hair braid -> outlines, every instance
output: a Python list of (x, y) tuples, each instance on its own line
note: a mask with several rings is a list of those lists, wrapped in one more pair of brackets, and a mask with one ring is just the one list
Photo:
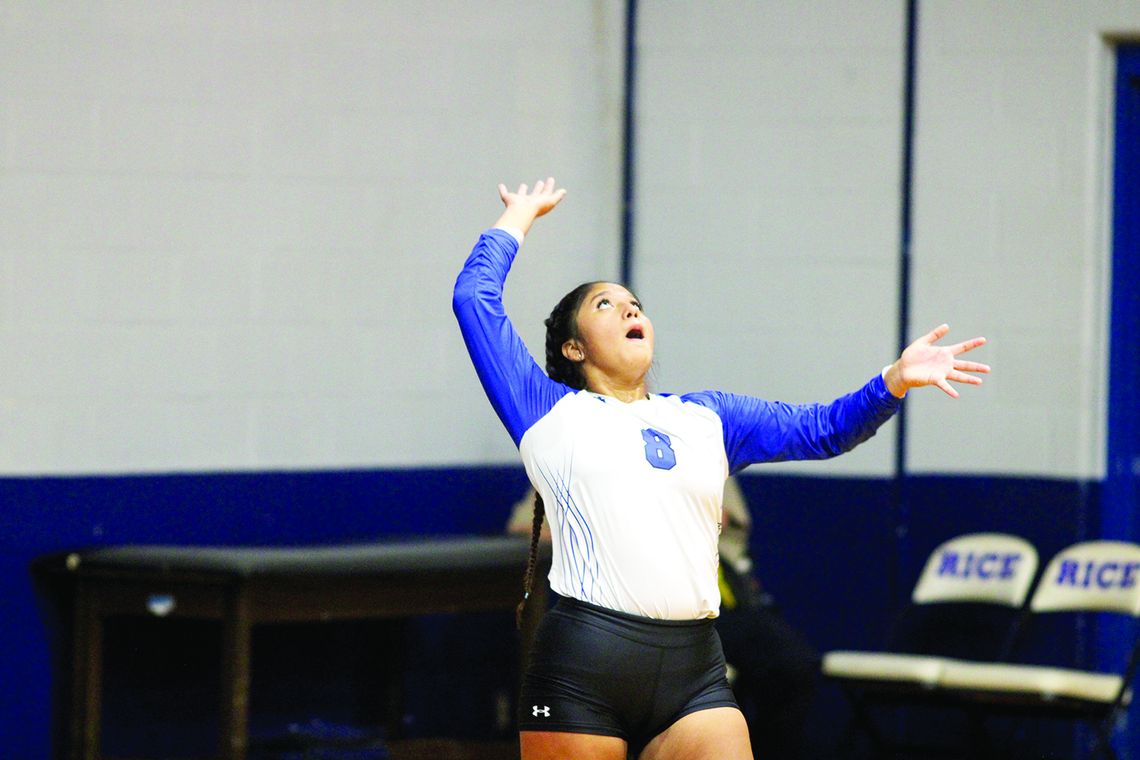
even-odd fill
[[(594, 282), (588, 282), (579, 285), (562, 298), (544, 321), (546, 329), (545, 344), (546, 374), (553, 380), (578, 390), (585, 389), (585, 378), (579, 365), (565, 357), (562, 352), (562, 346), (566, 341), (577, 337), (577, 311)], [(538, 556), (538, 550), (545, 511), (544, 502), (536, 490), (534, 504), (534, 512), (530, 550), (523, 584), (525, 593), (516, 610), (516, 623), (520, 629), (523, 616), (533, 585)]]
[[(544, 321), (546, 329), (545, 344), (545, 369), (549, 378), (577, 390), (586, 389), (586, 379), (579, 362), (570, 361), (563, 353), (563, 346), (567, 341), (578, 337), (577, 320), (578, 311), (592, 287), (599, 282), (581, 283), (562, 298)], [(533, 586), (538, 554), (538, 550), (545, 510), (542, 498), (536, 490), (530, 552), (524, 577), (524, 595), (516, 610), (516, 621), (520, 629), (523, 614)]]
[(579, 363), (571, 361), (562, 352), (562, 348), (566, 341), (578, 337), (577, 322), (577, 313), (582, 302), (595, 282), (588, 282), (580, 285), (565, 295), (558, 303), (544, 322), (546, 328), (545, 347), (546, 373), (551, 379), (564, 384), (576, 390), (585, 389), (586, 382)]
[(533, 587), (535, 571), (537, 566), (538, 550), (545, 511), (543, 499), (536, 490), (535, 496), (530, 550), (524, 578), (524, 595), (516, 609), (516, 625), (521, 630), (523, 615)]

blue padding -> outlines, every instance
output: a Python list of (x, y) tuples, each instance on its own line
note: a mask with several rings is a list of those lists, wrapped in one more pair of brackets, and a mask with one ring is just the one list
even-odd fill
[[(52, 732), (50, 639), (59, 633), (37, 602), (27, 568), (34, 557), (80, 546), (140, 543), (286, 546), (319, 543), (362, 542), (394, 536), (501, 533), (512, 505), (527, 489), (521, 466), (358, 471), (0, 479), (0, 620), (4, 621), (4, 647), (0, 649), (0, 683), (20, 686), (0, 689), (0, 735), (5, 736), (5, 757), (48, 758)], [(908, 593), (921, 568), (918, 560), (949, 535), (985, 528), (1023, 535), (1047, 557), (1060, 546), (1098, 531), (1099, 487), (1090, 483), (998, 477), (908, 478), (901, 486), (889, 479), (821, 478), (754, 475), (749, 471), (740, 481), (753, 510), (755, 528), (752, 542), (760, 574), (792, 620), (818, 648), (881, 642), (901, 589)], [(839, 695), (821, 694), (816, 739), (826, 745), (843, 724)], [(894, 495), (900, 491), (908, 501), (914, 562), (900, 561)], [(496, 633), (480, 638), (492, 647), (469, 659), (501, 662), (498, 647), (510, 647), (510, 622), (487, 621)], [(415, 696), (419, 725), (424, 731), (443, 731), (453, 718), (429, 712), (435, 703)], [(482, 671), (457, 676), (467, 693), (503, 688)], [(409, 664), (436, 662), (439, 651), (408, 650)], [(446, 639), (473, 631), (441, 624), (434, 632)], [(427, 688), (435, 676), (426, 670), (418, 675)], [(416, 641), (434, 641), (421, 630)]]

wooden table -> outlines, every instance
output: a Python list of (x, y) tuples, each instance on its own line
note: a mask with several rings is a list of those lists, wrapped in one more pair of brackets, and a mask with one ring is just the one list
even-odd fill
[(409, 617), (416, 615), (514, 609), (521, 596), (521, 579), (528, 553), (528, 541), (517, 537), (458, 537), (319, 547), (267, 547), (120, 546), (57, 554), (41, 558), (33, 564), (33, 575), (58, 585), (71, 614), (69, 643), (71, 678), (65, 755), (74, 760), (100, 759), (104, 620), (113, 614), (221, 621), (222, 630), (221, 685), (221, 729), (217, 756), (222, 760), (244, 760), (247, 751), (252, 626), (260, 624)]

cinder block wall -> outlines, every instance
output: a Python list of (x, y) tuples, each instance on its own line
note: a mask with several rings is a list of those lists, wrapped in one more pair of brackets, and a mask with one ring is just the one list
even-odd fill
[[(904, 3), (650, 3), (643, 6), (638, 111), (636, 284), (658, 326), (658, 381), (664, 390), (686, 391), (713, 387), (793, 402), (826, 401), (860, 386), (894, 357), (896, 351), (904, 22)], [(826, 464), (766, 466), (764, 472), (890, 474), (895, 427), (889, 426), (869, 446)]]
[(1114, 37), (1140, 33), (1140, 7), (1133, 3), (1099, 2), (1073, 4), (1058, 1), (1026, 4), (921, 2), (915, 217), (914, 322), (919, 325), (945, 318), (964, 333), (983, 332), (994, 341), (986, 353), (1001, 370), (1001, 380), (985, 387), (975, 403), (954, 408), (955, 423), (950, 425), (937, 398), (914, 399), (908, 454), (914, 470), (994, 472), (1098, 479), (1104, 473), (1111, 159)]
[(510, 302), (529, 341), (541, 340), (541, 317), (569, 286), (601, 269), (613, 277), (618, 237), (622, 18), (619, 3), (571, 3), (549, 8), (520, 3), (43, 3), (0, 3), (2, 129), (0, 244), (4, 253), (0, 346), (8, 364), (0, 377), (0, 471), (7, 475), (405, 465), (506, 461), (512, 450), (473, 379), (448, 305), (451, 284), (477, 234), (499, 215), (497, 182), (527, 182), (553, 172), (575, 195), (535, 239), (511, 284)]
[[(476, 236), (500, 211), (494, 185), (553, 175), (571, 190), (563, 206), (537, 224), (508, 284), (507, 305), (531, 350), (541, 351), (543, 316), (578, 281), (619, 276), (623, 2), (348, 3), (0, 3), (0, 503), (0, 618), (16, 622), (0, 664), (0, 682), (27, 684), (18, 694), (0, 689), (0, 729), (17, 757), (48, 755), (50, 698), (47, 642), (25, 568), (35, 554), (79, 544), (131, 541), (299, 541), (320, 513), (320, 540), (354, 540), (417, 526), (429, 532), (496, 530), (505, 516), (516, 455), (471, 372), (448, 305), (453, 277)], [(1140, 33), (1140, 6), (1107, 0), (1026, 3), (919, 2), (911, 335), (948, 320), (957, 338), (986, 333), (995, 376), (956, 403), (931, 390), (908, 401), (907, 459), (911, 493), (932, 504), (899, 528), (887, 510), (897, 425), (836, 462), (753, 468), (759, 536), (765, 572), (793, 617), (820, 646), (838, 645), (833, 622), (889, 612), (891, 591), (871, 585), (892, 571), (905, 586), (914, 563), (892, 542), (909, 531), (915, 555), (947, 531), (980, 524), (1043, 534), (1046, 549), (1095, 524), (1088, 495), (1104, 470), (1111, 36)], [(643, 2), (639, 6), (633, 282), (659, 329), (658, 391), (716, 387), (792, 401), (825, 400), (858, 386), (896, 354), (905, 2)], [(846, 602), (827, 613), (813, 605), (843, 565)], [(479, 519), (446, 501), (466, 493), (504, 508)], [(378, 507), (374, 493), (412, 494), (417, 479), (425, 503)], [(978, 504), (963, 512), (951, 493), (966, 481)], [(348, 488), (339, 473), (368, 470)]]

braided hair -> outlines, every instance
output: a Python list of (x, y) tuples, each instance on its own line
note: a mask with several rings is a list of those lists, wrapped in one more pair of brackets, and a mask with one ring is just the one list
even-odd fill
[[(562, 298), (544, 322), (546, 329), (545, 345), (546, 373), (551, 379), (577, 390), (586, 389), (586, 380), (580, 364), (569, 360), (561, 351), (566, 341), (578, 338), (577, 313), (587, 294), (597, 282), (586, 282), (576, 287)], [(535, 496), (530, 551), (524, 578), (524, 595), (516, 610), (516, 624), (521, 628), (523, 614), (533, 586), (542, 526), (545, 514), (545, 507), (542, 497), (536, 490)]]

